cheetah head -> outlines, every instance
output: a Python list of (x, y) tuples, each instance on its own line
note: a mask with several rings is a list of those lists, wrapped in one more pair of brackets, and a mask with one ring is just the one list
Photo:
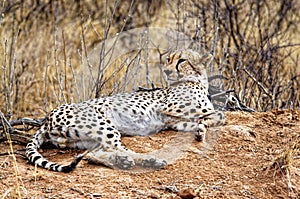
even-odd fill
[(180, 81), (180, 82), (185, 81), (198, 82), (202, 83), (208, 90), (208, 80), (206, 70), (205, 68), (210, 61), (212, 61), (212, 56), (208, 54), (204, 55), (200, 55), (200, 54), (192, 50), (179, 50), (170, 54), (167, 58), (167, 62), (165, 67), (164, 68), (165, 76), (168, 83), (170, 85)]

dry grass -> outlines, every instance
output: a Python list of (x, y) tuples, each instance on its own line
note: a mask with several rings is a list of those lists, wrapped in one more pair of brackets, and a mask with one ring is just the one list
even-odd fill
[(282, 178), (282, 179), (286, 184), (287, 189), (288, 187), (288, 192), (290, 197), (297, 197), (297, 196), (299, 189), (299, 181), (295, 181), (295, 176), (300, 176), (299, 162), (300, 154), (300, 135), (298, 134), (295, 139), (295, 140), (291, 141), (292, 145), (288, 146), (285, 151), (279, 155), (279, 156), (271, 165), (268, 169), (269, 173), (273, 173), (274, 177), (274, 179), (276, 175)]
[[(7, 124), (9, 125), (4, 125), (4, 129), (3, 131), (5, 134), (9, 145), (9, 149), (8, 154), (9, 154), (8, 158), (12, 159), (13, 164), (12, 167), (14, 168), (15, 180), (14, 178), (15, 186), (5, 191), (5, 192), (2, 196), (2, 198), (6, 198), (8, 195), (13, 198), (21, 198), (27, 195), (26, 193), (26, 189), (23, 184), (22, 178), (20, 174), (13, 147), (13, 144), (10, 135), (10, 131), (9, 133), (10, 126), (9, 124), (5, 119), (1, 111), (0, 114), (0, 120), (2, 124)], [(5, 162), (3, 162), (0, 164), (5, 164)]]
[[(62, 1), (43, 1), (38, 2), (29, 0), (24, 2), (2, 1), (1, 29), (0, 62), (2, 66), (1, 71), (0, 98), (4, 103), (0, 105), (3, 112), (8, 116), (20, 117), (31, 113), (35, 116), (43, 115), (54, 107), (67, 102), (77, 102), (89, 98), (128, 90), (138, 87), (131, 84), (127, 89), (124, 75), (131, 69), (139, 74), (153, 74), (151, 66), (161, 64), (164, 50), (147, 49), (147, 37), (139, 38), (141, 45), (145, 45), (126, 55), (120, 57), (117, 53), (118, 59), (106, 66), (105, 61), (108, 55), (102, 54), (109, 51), (108, 44), (102, 43), (107, 39), (130, 29), (148, 26), (154, 27), (167, 28), (182, 32), (190, 38), (193, 42), (191, 47), (197, 50), (211, 51), (215, 57), (215, 61), (209, 70), (224, 74), (229, 79), (220, 85), (227, 89), (235, 89), (237, 94), (243, 103), (258, 110), (269, 110), (275, 108), (282, 108), (299, 107), (299, 70), (298, 63), (299, 43), (296, 36), (298, 32), (297, 22), (299, 18), (297, 13), (298, 3), (291, 0), (284, 3), (280, 1), (270, 7), (267, 2), (256, 3), (240, 1), (233, 3), (227, 0), (219, 4), (213, 2), (205, 3), (190, 1), (175, 3), (171, 2), (149, 1), (142, 3), (127, 1), (106, 3), (93, 0), (68, 4)], [(159, 78), (153, 79), (142, 75), (138, 83), (149, 86)], [(117, 45), (125, 48), (132, 44), (119, 40)], [(92, 50), (95, 46), (99, 49), (96, 53)], [(156, 63), (148, 64), (156, 58)], [(131, 76), (133, 82), (137, 76)], [(138, 67), (143, 68), (139, 72)]]

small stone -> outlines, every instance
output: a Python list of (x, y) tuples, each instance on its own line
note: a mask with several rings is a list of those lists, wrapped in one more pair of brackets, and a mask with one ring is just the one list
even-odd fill
[(192, 199), (196, 197), (196, 193), (195, 193), (194, 189), (190, 188), (192, 187), (187, 187), (189, 188), (186, 188), (179, 190), (178, 194), (177, 192), (178, 196), (179, 196), (183, 199)]
[(158, 192), (152, 191), (151, 191), (148, 196), (151, 198), (156, 199), (161, 198), (161, 196)]

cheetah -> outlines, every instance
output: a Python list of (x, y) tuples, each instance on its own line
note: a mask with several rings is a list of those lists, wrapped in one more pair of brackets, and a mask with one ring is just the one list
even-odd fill
[[(137, 153), (125, 147), (121, 141), (121, 135), (125, 135), (136, 136), (134, 135), (147, 136), (159, 132), (166, 129), (171, 129), (176, 131), (193, 132), (197, 141), (204, 141), (206, 132), (208, 127), (221, 125), (224, 121), (224, 113), (215, 110), (208, 96), (208, 80), (205, 68), (208, 60), (212, 60), (210, 55), (203, 55), (191, 50), (179, 50), (170, 54), (164, 67), (164, 75), (168, 84), (165, 88), (140, 90), (130, 93), (124, 93), (102, 98), (92, 99), (76, 104), (66, 104), (59, 107), (50, 112), (46, 118), (45, 122), (26, 146), (26, 155), (30, 163), (54, 171), (67, 173), (73, 171), (78, 163), (85, 157), (91, 162), (104, 165), (110, 167), (117, 167), (121, 169), (129, 169), (135, 166), (158, 169), (165, 167), (167, 162), (152, 155)], [(63, 165), (48, 161), (37, 151), (43, 143), (51, 143), (60, 148), (68, 148), (86, 150), (85, 152), (77, 156), (74, 161), (67, 165)]]

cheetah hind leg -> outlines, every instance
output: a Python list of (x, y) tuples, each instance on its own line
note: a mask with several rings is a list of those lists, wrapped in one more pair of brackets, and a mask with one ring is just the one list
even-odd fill
[(96, 164), (101, 164), (111, 168), (117, 168), (125, 170), (128, 169), (132, 168), (135, 164), (134, 160), (127, 154), (116, 150), (108, 151), (104, 151), (101, 149), (94, 149), (94, 150), (88, 153), (85, 157), (88, 161), (89, 163)]
[(167, 164), (166, 160), (160, 159), (152, 155), (136, 153), (137, 152), (129, 151), (132, 153), (132, 157), (133, 157), (137, 166), (141, 166), (143, 168), (151, 169), (156, 170), (160, 169), (166, 166)]
[(140, 154), (124, 148), (120, 150), (112, 149), (109, 151), (103, 151), (103, 149), (95, 149), (86, 155), (86, 157), (89, 163), (98, 164), (102, 164), (111, 168), (116, 168), (125, 170), (130, 169), (131, 169), (135, 166), (145, 168), (155, 169), (156, 170), (162, 168), (167, 165), (167, 161), (159, 159), (153, 156), (145, 154)]

